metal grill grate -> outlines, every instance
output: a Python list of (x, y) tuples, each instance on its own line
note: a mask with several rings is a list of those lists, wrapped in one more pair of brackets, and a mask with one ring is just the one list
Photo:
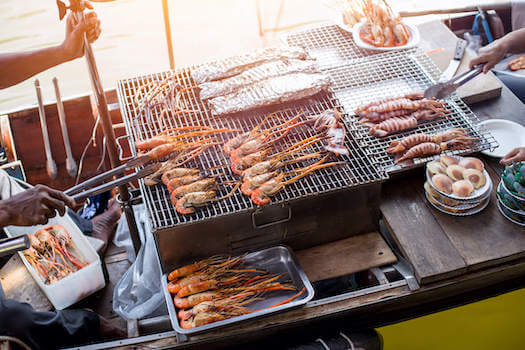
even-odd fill
[[(415, 49), (379, 53), (361, 49), (356, 46), (350, 34), (333, 25), (324, 26), (287, 35), (287, 44), (302, 46), (318, 58), (322, 71), (330, 76), (333, 82), (332, 89), (347, 112), (351, 113), (357, 107), (382, 98), (401, 95), (424, 90), (438, 80), (440, 73), (439, 69), (427, 54)], [(394, 165), (394, 158), (386, 153), (386, 149), (392, 140), (420, 132), (432, 134), (451, 128), (467, 128), (470, 136), (479, 138), (479, 142), (469, 150), (446, 152), (453, 154), (466, 154), (496, 148), (498, 144), (491, 134), (482, 129), (478, 124), (479, 120), (460, 98), (455, 94), (445, 101), (447, 109), (451, 111), (449, 119), (429, 122), (419, 125), (415, 129), (394, 134), (384, 138), (377, 138), (368, 135), (369, 129), (359, 124), (354, 116), (349, 118), (353, 136), (362, 147), (369, 148), (382, 165), (383, 169), (389, 173), (417, 166), (435, 158), (431, 157), (416, 159), (413, 164)]]
[[(285, 42), (290, 46), (298, 46), (307, 49), (310, 55), (318, 60), (321, 70), (323, 70), (350, 64), (355, 61), (360, 61), (366, 57), (372, 57), (378, 55), (390, 55), (390, 52), (383, 52), (363, 49), (357, 46), (353, 40), (352, 34), (333, 24), (316, 26), (305, 30), (298, 30), (288, 34), (285, 37)], [(413, 49), (397, 51), (395, 52), (409, 52), (414, 51)]]
[[(182, 98), (182, 103), (185, 108), (198, 111), (198, 113), (174, 115), (170, 112), (168, 117), (162, 118), (160, 108), (154, 109), (150, 115), (141, 116), (132, 98), (140, 88), (152, 80), (160, 81), (166, 78), (170, 72), (156, 74), (120, 81), (117, 90), (130, 143), (152, 137), (166, 128), (178, 127), (190, 125), (205, 125), (218, 128), (228, 128), (246, 131), (261, 123), (269, 113), (273, 113), (278, 117), (269, 120), (269, 126), (278, 124), (279, 120), (286, 120), (298, 114), (301, 110), (310, 115), (317, 114), (325, 110), (341, 106), (331, 93), (321, 93), (311, 98), (291, 103), (280, 105), (278, 110), (272, 109), (261, 109), (235, 116), (224, 118), (213, 117), (207, 106), (199, 99), (194, 88), (185, 92)], [(271, 199), (273, 204), (283, 203), (321, 193), (345, 189), (351, 187), (384, 180), (388, 176), (373, 163), (374, 157), (353, 140), (347, 137), (346, 146), (350, 152), (350, 156), (343, 157), (344, 165), (320, 170), (288, 186)], [(179, 215), (170, 202), (168, 190), (162, 185), (149, 187), (140, 182), (141, 190), (147, 204), (155, 230), (249, 210), (255, 207), (249, 198), (238, 192), (229, 198), (198, 209), (194, 215)], [(230, 159), (218, 145), (208, 149), (192, 163), (188, 163), (187, 167), (196, 167), (210, 175), (220, 175), (219, 182), (224, 184), (218, 192), (218, 197), (226, 194), (235, 186), (229, 183), (240, 180), (229, 169)], [(310, 127), (301, 127), (294, 130), (287, 138), (287, 145), (314, 135)], [(180, 84), (187, 87), (194, 86), (189, 69), (182, 69), (173, 73)], [(223, 143), (234, 135), (220, 134), (216, 137)], [(304, 166), (305, 164), (287, 165), (283, 172)], [(314, 145), (304, 152), (321, 151), (321, 145)], [(353, 126), (345, 122), (345, 126), (349, 129)], [(136, 156), (136, 149), (132, 146), (132, 153)]]

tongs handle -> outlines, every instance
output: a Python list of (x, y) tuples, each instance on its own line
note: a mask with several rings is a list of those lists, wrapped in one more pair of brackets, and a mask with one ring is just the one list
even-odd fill
[(463, 85), (478, 75), (482, 72), (482, 65), (477, 65), (471, 69), (451, 79), (450, 82), (457, 86), (458, 87)]
[(120, 185), (124, 184), (140, 179), (153, 173), (160, 167), (160, 163), (151, 164), (136, 172), (111, 181), (92, 188), (76, 194), (72, 195), (72, 197), (75, 201), (80, 202), (91, 196), (93, 196), (102, 193)]

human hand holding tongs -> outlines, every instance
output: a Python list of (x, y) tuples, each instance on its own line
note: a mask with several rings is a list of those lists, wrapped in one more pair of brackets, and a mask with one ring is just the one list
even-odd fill
[[(147, 155), (141, 155), (136, 157), (124, 164), (98, 175), (64, 191), (65, 194), (71, 196), (77, 203), (83, 201), (89, 197), (102, 193), (120, 185), (128, 183), (145, 177), (153, 173), (159, 169), (162, 164), (157, 162), (155, 163), (149, 164), (153, 159)], [(144, 166), (143, 168), (131, 174), (124, 175), (124, 173), (140, 166)], [(114, 180), (107, 182), (106, 181), (118, 176), (122, 176)]]

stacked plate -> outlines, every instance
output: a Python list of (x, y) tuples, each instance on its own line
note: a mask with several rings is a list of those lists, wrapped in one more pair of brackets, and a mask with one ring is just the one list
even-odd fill
[(501, 213), (509, 220), (519, 225), (525, 226), (525, 162), (519, 162), (505, 168), (500, 182), (497, 189), (498, 199), (498, 207)]
[(427, 163), (426, 168), (426, 174), (427, 180), (424, 186), (426, 197), (431, 204), (438, 210), (451, 215), (462, 216), (473, 215), (483, 210), (488, 204), (493, 186), (490, 177), (485, 169), (482, 161), (477, 158), (471, 157), (456, 157), (445, 155), (438, 160)]

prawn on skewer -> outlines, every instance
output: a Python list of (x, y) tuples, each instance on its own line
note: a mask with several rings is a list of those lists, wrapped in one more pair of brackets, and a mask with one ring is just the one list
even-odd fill
[(317, 163), (306, 167), (302, 173), (288, 180), (284, 181), (284, 174), (280, 174), (273, 178), (272, 178), (254, 190), (252, 192), (250, 196), (253, 202), (258, 205), (264, 205), (270, 203), (270, 197), (282, 190), (285, 186), (290, 184), (296, 181), (317, 170), (336, 165), (342, 164), (344, 162), (335, 162), (322, 164), (326, 157)]

